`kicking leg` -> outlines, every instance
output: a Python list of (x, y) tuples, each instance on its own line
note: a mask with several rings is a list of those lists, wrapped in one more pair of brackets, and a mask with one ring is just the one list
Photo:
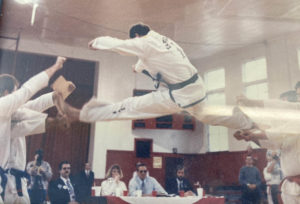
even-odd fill
[(134, 97), (130, 97), (122, 101), (117, 103), (107, 104), (102, 103), (94, 99), (91, 100), (83, 106), (82, 110), (77, 109), (72, 107), (64, 102), (60, 96), (58, 99), (55, 103), (61, 113), (66, 115), (72, 121), (79, 120), (85, 122), (105, 121), (114, 120), (120, 120), (141, 119), (152, 118), (156, 117), (175, 113), (181, 111), (181, 110), (170, 98), (168, 91), (158, 91), (147, 94), (142, 96)]

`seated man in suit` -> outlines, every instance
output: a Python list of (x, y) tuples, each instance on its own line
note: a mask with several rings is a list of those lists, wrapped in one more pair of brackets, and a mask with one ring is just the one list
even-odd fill
[(158, 182), (156, 179), (150, 176), (147, 176), (147, 171), (148, 173), (147, 167), (145, 164), (141, 163), (137, 165), (137, 176), (133, 177), (129, 182), (129, 196), (138, 196), (138, 191), (140, 191), (143, 197), (144, 196), (152, 196), (152, 192), (155, 191), (156, 191), (158, 195), (167, 195), (167, 193), (163, 188)]
[(62, 161), (59, 165), (59, 169), (60, 177), (56, 180), (50, 182), (48, 193), (50, 201), (53, 204), (73, 204), (77, 203), (76, 198), (75, 185), (69, 176), (71, 171), (71, 166), (69, 162), (67, 161)]
[(179, 165), (176, 169), (176, 177), (172, 178), (167, 180), (166, 185), (166, 191), (170, 194), (174, 194), (179, 195), (180, 190), (181, 191), (184, 191), (184, 196), (193, 196), (196, 194), (193, 192), (193, 188), (189, 181), (184, 177), (185, 175), (185, 170), (183, 166)]

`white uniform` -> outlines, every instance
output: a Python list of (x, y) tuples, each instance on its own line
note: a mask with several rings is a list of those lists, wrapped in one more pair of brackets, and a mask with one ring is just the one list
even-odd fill
[[(46, 87), (48, 83), (49, 78), (46, 72), (42, 72), (31, 78), (25, 83), (24, 83), (22, 87), (13, 93), (6, 96), (0, 97), (0, 167), (4, 168), (7, 164), (9, 158), (10, 152), (10, 147), (11, 139), (10, 141), (11, 133), (11, 117), (14, 112), (34, 95), (38, 91), (42, 88)], [(0, 190), (2, 191), (2, 187)]]
[(21, 88), (14, 92), (6, 96), (0, 98), (0, 165), (2, 168), (6, 166), (9, 158), (10, 150), (10, 146), (11, 124), (11, 117), (14, 112), (21, 106), (27, 102), (34, 94), (42, 88), (46, 87), (48, 83), (49, 77), (45, 72), (41, 72), (41, 73), (33, 77), (26, 82)]
[[(34, 100), (28, 102), (22, 106), (13, 114), (12, 119), (11, 144), (10, 153), (10, 157), (6, 169), (14, 168), (19, 170), (24, 171), (26, 166), (26, 143), (25, 136), (35, 134), (39, 134), (45, 132), (45, 123), (47, 116), (47, 114), (41, 112), (53, 106), (53, 101), (52, 97), (53, 93), (48, 93)], [(27, 184), (26, 179), (22, 178), (22, 188), (23, 196), (24, 197), (20, 198), (17, 193), (15, 178), (13, 175), (7, 174), (8, 180), (5, 191), (5, 196), (4, 201), (7, 203), (14, 203), (17, 199), (22, 199), (22, 203), (30, 203), (30, 201), (27, 189)]]
[[(280, 117), (281, 121), (280, 125), (277, 120), (274, 120), (273, 126), (271, 123), (271, 127), (265, 131), (268, 138), (268, 140), (261, 140), (260, 142), (261, 146), (270, 149), (280, 149), (281, 153), (280, 158), (281, 169), (283, 173), (284, 177), (300, 175), (300, 137), (300, 133), (299, 120), (289, 121), (290, 122), (283, 121), (282, 117)], [(297, 183), (286, 180), (283, 183), (281, 188), (283, 201), (287, 204), (300, 204), (300, 187)], [(265, 101), (265, 107), (270, 108), (282, 108), (288, 110), (292, 110), (297, 113), (300, 109), (300, 103), (293, 103), (277, 101)], [(292, 129), (291, 133), (288, 133), (290, 129)], [(287, 113), (283, 112), (282, 114), (284, 115)], [(298, 126), (298, 134), (296, 134), (297, 130)]]
[[(93, 99), (85, 105), (80, 113), (80, 121), (91, 122), (104, 120), (137, 119), (151, 118), (171, 114), (185, 110), (193, 115), (202, 122), (213, 125), (222, 125), (230, 128), (241, 129), (251, 129), (252, 123), (239, 112), (235, 112), (236, 117), (232, 117), (232, 108), (225, 108), (216, 110), (216, 107), (209, 107), (205, 105), (204, 100), (206, 93), (202, 79), (199, 75), (196, 81), (187, 85), (182, 88), (172, 91), (173, 101), (170, 96), (169, 89), (163, 86), (157, 91), (141, 96), (128, 98), (118, 103), (106, 105), (101, 104), (98, 100)], [(99, 49), (116, 51), (121, 54), (125, 54), (138, 56), (139, 60), (135, 66), (135, 71), (140, 72), (147, 70), (153, 78), (159, 73), (167, 84), (177, 84), (188, 80), (197, 74), (197, 70), (190, 62), (181, 48), (172, 40), (151, 30), (147, 35), (139, 38), (123, 40), (110, 37), (100, 37), (95, 40), (92, 46)], [(190, 106), (186, 108), (183, 107)]]

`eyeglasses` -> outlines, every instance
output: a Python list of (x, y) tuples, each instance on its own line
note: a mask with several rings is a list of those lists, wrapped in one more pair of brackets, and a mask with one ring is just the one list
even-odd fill
[(69, 167), (68, 167), (61, 168), (64, 170), (68, 170), (72, 168)]
[(140, 170), (139, 173), (147, 173), (147, 170)]

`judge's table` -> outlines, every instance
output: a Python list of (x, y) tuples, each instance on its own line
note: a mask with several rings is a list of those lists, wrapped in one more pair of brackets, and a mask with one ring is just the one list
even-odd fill
[(106, 196), (102, 197), (92, 197), (89, 203), (90, 204), (224, 204), (225, 202), (225, 198), (223, 197), (215, 197), (205, 196), (204, 198), (196, 197), (128, 197), (122, 196), (118, 197), (112, 196)]

